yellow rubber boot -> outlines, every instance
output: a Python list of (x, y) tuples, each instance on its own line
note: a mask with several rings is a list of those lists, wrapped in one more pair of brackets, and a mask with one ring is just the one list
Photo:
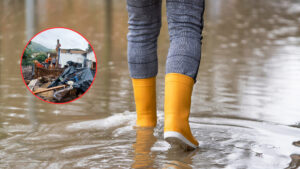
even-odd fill
[(157, 78), (153, 77), (152, 78), (140, 79), (132, 79), (132, 81), (134, 92), (137, 116), (137, 123), (136, 121), (137, 126), (142, 127), (155, 127), (157, 118), (156, 113), (156, 79)]
[(164, 108), (165, 114), (164, 135), (164, 139), (171, 144), (178, 144), (186, 150), (190, 150), (194, 149), (198, 147), (198, 142), (193, 136), (191, 132), (188, 119), (189, 119), (190, 110), (191, 102), (191, 98), (194, 82), (194, 80), (190, 77), (182, 74), (174, 73), (168, 73), (165, 78), (165, 104)]

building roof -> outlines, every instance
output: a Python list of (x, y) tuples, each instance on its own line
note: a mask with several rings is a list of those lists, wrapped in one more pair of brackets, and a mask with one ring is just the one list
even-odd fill
[(60, 49), (60, 52), (63, 53), (79, 54), (85, 54), (88, 52), (80, 49)]

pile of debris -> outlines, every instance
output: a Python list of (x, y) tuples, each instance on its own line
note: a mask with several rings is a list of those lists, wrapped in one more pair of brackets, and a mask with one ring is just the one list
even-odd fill
[(75, 99), (85, 92), (91, 85), (94, 78), (95, 72), (89, 68), (78, 68), (78, 65), (76, 63), (69, 61), (68, 63), (68, 67), (64, 69), (64, 70), (58, 77), (52, 74), (47, 75), (43, 76), (27, 81), (28, 86), (33, 93), (44, 100), (57, 103), (67, 102)]
[(32, 66), (22, 66), (22, 70), (23, 78), (25, 79), (26, 83), (29, 83), (30, 80), (27, 79), (32, 79), (33, 74), (32, 71), (33, 70)]

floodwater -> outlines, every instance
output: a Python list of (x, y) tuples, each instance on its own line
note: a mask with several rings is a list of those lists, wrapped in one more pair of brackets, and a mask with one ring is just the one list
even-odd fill
[[(3, 0), (0, 4), (0, 136), (0, 168), (176, 168), (283, 168), (294, 169), (300, 167), (300, 16), (300, 0), (275, 1), (271, 0), (210, 0), (206, 2), (204, 39), (203, 40), (203, 53), (197, 81), (194, 89), (190, 122), (193, 133), (200, 142), (200, 148), (191, 152), (184, 152), (180, 149), (172, 148), (163, 140), (163, 123), (164, 67), (168, 46), (168, 39), (166, 19), (164, 10), (163, 24), (159, 41), (159, 72), (157, 80), (158, 110), (158, 125), (154, 130), (134, 128), (135, 120), (135, 107), (126, 59), (127, 14), (124, 0), (81, 0), (77, 1), (43, 0), (38, 1), (30, 0), (23, 1)], [(80, 99), (65, 105), (48, 104), (37, 99), (28, 92), (21, 78), (19, 64), (23, 49), (28, 39), (36, 33), (46, 28), (59, 26), (68, 27), (82, 33), (91, 43), (95, 50), (98, 61), (98, 73), (91, 89)]]

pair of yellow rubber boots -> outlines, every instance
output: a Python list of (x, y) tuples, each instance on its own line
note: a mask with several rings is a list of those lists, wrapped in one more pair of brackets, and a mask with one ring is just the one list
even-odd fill
[[(176, 73), (168, 73), (165, 78), (165, 104), (164, 108), (165, 113), (164, 126), (164, 139), (171, 144), (177, 144), (187, 150), (191, 150), (198, 147), (198, 142), (193, 136), (191, 132), (188, 119), (190, 111), (192, 90), (193, 89), (194, 81), (191, 77), (184, 75)], [(144, 127), (155, 127), (157, 119), (156, 112), (156, 77), (141, 79), (132, 79), (135, 99), (137, 115), (137, 126)]]

